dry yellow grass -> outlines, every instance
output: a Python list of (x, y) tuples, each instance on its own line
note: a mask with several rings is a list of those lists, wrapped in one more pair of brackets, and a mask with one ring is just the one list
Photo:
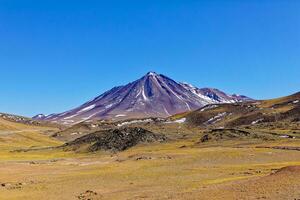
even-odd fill
[[(194, 145), (199, 138), (199, 134), (191, 131), (186, 139), (174, 140), (164, 143), (140, 145), (126, 151), (115, 154), (107, 152), (85, 153), (66, 152), (59, 149), (43, 149), (31, 151), (13, 151), (21, 149), (61, 146), (62, 142), (53, 139), (44, 134), (50, 128), (40, 127), (20, 127), (15, 127), (14, 131), (22, 131), (6, 133), (2, 130), (4, 134), (0, 135), (0, 199), (9, 200), (20, 199), (24, 200), (45, 199), (57, 199), (61, 200), (78, 199), (184, 199), (244, 199), (259, 198), (264, 196), (268, 199), (275, 199), (276, 192), (281, 195), (285, 193), (280, 188), (281, 184), (289, 184), (289, 182), (281, 183), (284, 178), (280, 178), (276, 187), (269, 182), (270, 187), (275, 187), (277, 191), (267, 188), (262, 191), (256, 187), (261, 187), (264, 182), (259, 179), (267, 176), (276, 169), (286, 166), (295, 165), (300, 165), (300, 151), (279, 150), (266, 148), (254, 148), (259, 145), (270, 146), (300, 146), (300, 141), (296, 139), (292, 140), (283, 140), (264, 142), (258, 140), (213, 142), (199, 145)], [(253, 184), (247, 188), (248, 181), (257, 181), (258, 185)], [(287, 180), (291, 183), (295, 183), (293, 176), (289, 176)], [(293, 193), (289, 191), (289, 197), (297, 197), (297, 192)], [(295, 184), (295, 188), (299, 192), (300, 186)], [(243, 189), (246, 193), (241, 192)]]
[[(200, 194), (207, 199), (211, 199), (205, 191), (215, 185), (225, 184), (241, 180), (268, 175), (275, 169), (290, 165), (300, 165), (300, 152), (253, 148), (256, 145), (246, 145), (242, 148), (231, 147), (237, 144), (229, 142), (223, 146), (216, 147), (211, 145), (197, 147), (191, 142), (180, 141), (164, 144), (142, 145), (121, 153), (113, 154), (103, 152), (92, 154), (75, 154), (71, 152), (65, 152), (58, 150), (49, 150), (13, 153), (1, 159), (0, 172), (0, 182), (25, 183), (20, 189), (0, 189), (1, 199), (76, 199), (78, 195), (88, 190), (96, 191), (97, 195), (94, 199), (148, 199), (184, 199), (195, 198)], [(295, 145), (300, 143), (296, 140)], [(180, 149), (183, 145), (187, 146)]]

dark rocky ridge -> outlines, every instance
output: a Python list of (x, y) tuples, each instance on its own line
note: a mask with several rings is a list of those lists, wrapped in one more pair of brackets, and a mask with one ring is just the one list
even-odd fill
[(271, 140), (275, 138), (277, 136), (275, 136), (270, 133), (269, 134), (263, 133), (253, 133), (252, 131), (248, 131), (237, 129), (230, 128), (228, 129), (213, 129), (205, 132), (203, 136), (200, 139), (198, 143), (203, 143), (213, 141), (231, 140), (236, 139), (251, 139), (249, 138), (256, 139)]
[(167, 140), (165, 136), (161, 134), (156, 134), (142, 128), (136, 127), (132, 128), (112, 129), (100, 131), (86, 135), (75, 140), (67, 143), (62, 147), (71, 150), (78, 150), (83, 146), (87, 146), (87, 151), (93, 152), (101, 150), (117, 152), (115, 151), (123, 151), (138, 144), (143, 143), (163, 142)]

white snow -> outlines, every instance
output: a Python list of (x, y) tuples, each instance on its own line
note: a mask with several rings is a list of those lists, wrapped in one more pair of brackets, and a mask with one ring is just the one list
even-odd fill
[(278, 137), (283, 138), (290, 138), (295, 139), (295, 137), (292, 137), (288, 135), (282, 135)]
[(37, 115), (37, 119), (38, 118), (46, 117), (42, 114)]
[(205, 124), (211, 124), (216, 123), (216, 122), (221, 120), (223, 117), (227, 115), (227, 113), (225, 112), (221, 113), (219, 113), (219, 114), (211, 118), (207, 121), (206, 120)]
[(192, 110), (191, 109), (188, 103), (186, 102), (179, 96), (165, 83), (164, 84), (169, 90), (171, 92), (180, 100), (184, 103), (185, 103), (188, 109), (188, 110)]
[[(70, 111), (65, 111), (67, 112), (64, 112), (58, 115), (60, 117), (68, 113)], [(49, 114), (49, 116), (50, 116), (50, 115)]]
[(161, 84), (159, 83), (157, 78), (159, 77), (153, 76), (153, 78), (155, 81), (156, 86), (160, 88), (161, 88)]
[(142, 123), (151, 122), (154, 120), (150, 119), (146, 119), (142, 120), (136, 120), (124, 122), (117, 125), (119, 127), (126, 125), (128, 125), (138, 123)]
[(65, 117), (64, 120), (70, 119), (77, 116), (79, 114), (75, 114), (68, 117)]
[(176, 123), (184, 123), (186, 120), (186, 118), (182, 118), (177, 120), (173, 121)]
[(282, 138), (289, 138), (289, 136), (287, 135), (283, 135), (278, 137)]
[(98, 113), (95, 113), (85, 118), (85, 120), (87, 120), (98, 114), (100, 112), (96, 112)]
[(217, 108), (219, 106), (217, 105), (210, 105), (208, 106), (207, 106), (201, 109), (200, 111), (202, 112), (209, 109)]
[(84, 108), (77, 112), (80, 113), (91, 110), (91, 109), (95, 108), (96, 105), (95, 104), (88, 106)]
[(115, 115), (115, 117), (125, 117), (127, 115), (123, 114), (117, 114), (119, 115)]
[(105, 110), (101, 110), (97, 112), (92, 114), (93, 115), (91, 115), (87, 117), (82, 118), (82, 121), (88, 120), (98, 114), (102, 112), (103, 111)]
[(148, 100), (148, 99), (145, 94), (145, 88), (143, 84), (142, 89), (142, 95), (144, 99), (144, 100)]
[(299, 103), (299, 100), (296, 100), (292, 102), (295, 104)]
[(164, 110), (167, 115), (171, 116), (169, 112), (167, 110), (165, 106), (164, 109)]
[(70, 123), (73, 123), (75, 121), (73, 120), (62, 120), (62, 121)]
[(113, 102), (112, 104), (106, 105), (105, 108), (107, 109), (111, 108), (114, 104)]
[(151, 76), (155, 76), (158, 75), (154, 72), (149, 72), (148, 75)]
[(49, 114), (51, 115), (47, 115), (45, 119), (48, 119), (55, 115), (56, 114)]
[(181, 83), (182, 86), (187, 90), (191, 92), (195, 95), (202, 100), (205, 100), (206, 104), (217, 103), (219, 102), (207, 96), (200, 94), (202, 93), (197, 92), (197, 88), (194, 86), (188, 83)]
[(138, 94), (137, 92), (136, 98), (141, 94), (141, 90), (139, 90)]
[(166, 124), (176, 123), (180, 123), (180, 124), (185, 122), (186, 120), (186, 118), (182, 118), (180, 119), (172, 121), (168, 121), (164, 123)]
[(221, 96), (219, 96), (219, 100), (216, 100), (210, 97), (209, 98), (209, 93), (203, 94), (200, 92), (198, 88), (188, 83), (187, 83), (183, 82), (185, 83), (180, 83), (185, 89), (191, 92), (196, 96), (198, 97), (200, 101), (205, 101), (205, 104), (220, 103), (235, 103), (240, 101), (233, 99), (234, 98), (233, 95), (227, 95), (228, 99), (224, 98)]
[(256, 124), (262, 121), (263, 121), (262, 117), (261, 119), (256, 120), (251, 123), (252, 124)]
[(187, 105), (188, 110), (190, 111), (191, 109), (188, 103), (187, 102), (183, 102)]
[(98, 127), (98, 125), (96, 124), (91, 124), (91, 127), (94, 128)]
[(192, 89), (197, 88), (192, 85), (192, 84), (185, 82), (184, 82), (180, 85), (184, 86), (188, 86), (190, 88), (194, 88)]
[(76, 122), (73, 120), (62, 120), (63, 124), (70, 125), (70, 124), (74, 124)]

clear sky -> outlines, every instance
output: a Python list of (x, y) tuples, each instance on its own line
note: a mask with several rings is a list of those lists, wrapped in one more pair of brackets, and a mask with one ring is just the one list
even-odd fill
[(296, 0), (148, 0), (125, 0), (121, 1), (111, 0), (104, 1), (98, 0), (0, 0), (0, 112), (6, 112), (29, 116), (39, 113), (61, 112), (77, 106), (111, 88), (135, 80), (151, 70), (164, 74), (178, 81), (185, 81), (200, 87), (215, 87), (229, 93), (243, 94), (259, 99), (278, 97), (300, 91), (300, 1)]

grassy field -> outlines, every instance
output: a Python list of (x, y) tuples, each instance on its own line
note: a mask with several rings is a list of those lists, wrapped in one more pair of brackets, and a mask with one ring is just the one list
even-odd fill
[[(300, 152), (279, 150), (263, 148), (254, 148), (257, 144), (255, 140), (251, 145), (233, 141), (224, 142), (223, 147), (213, 143), (206, 145), (195, 145), (193, 140), (162, 144), (142, 145), (117, 154), (113, 154), (105, 152), (93, 153), (81, 153), (66, 152), (56, 149), (48, 149), (23, 152), (14, 151), (1, 143), (0, 183), (8, 185), (0, 188), (1, 199), (128, 199), (215, 199), (209, 195), (212, 188), (224, 184), (266, 176), (275, 170), (285, 166), (300, 165)], [(59, 145), (60, 142), (43, 138), (39, 141), (35, 137), (37, 133), (27, 133), (33, 140), (33, 144), (25, 143), (23, 148), (34, 146), (47, 146)], [(284, 141), (264, 145), (286, 145)], [(214, 198), (222, 197), (222, 188)], [(294, 145), (300, 145), (300, 141), (293, 141)], [(16, 147), (21, 147), (18, 142)]]
[[(51, 149), (64, 143), (48, 136), (47, 132), (56, 131), (52, 128), (17, 125), (9, 123), (10, 128), (2, 128), (0, 132), (0, 199), (26, 199), (30, 200), (35, 199), (138, 199), (295, 199), (299, 198), (300, 186), (298, 182), (300, 172), (281, 174), (275, 176), (269, 175), (282, 167), (300, 165), (300, 151), (267, 148), (274, 146), (300, 146), (300, 139), (283, 139), (271, 141), (263, 141), (255, 139), (241, 140), (231, 140), (219, 142), (215, 141), (203, 144), (198, 144), (201, 131), (194, 133), (190, 132), (188, 137), (184, 139), (171, 140), (166, 143), (146, 144), (137, 146), (123, 152), (115, 153), (106, 152), (88, 153), (77, 153), (56, 148)], [(266, 148), (255, 148), (262, 145)]]

